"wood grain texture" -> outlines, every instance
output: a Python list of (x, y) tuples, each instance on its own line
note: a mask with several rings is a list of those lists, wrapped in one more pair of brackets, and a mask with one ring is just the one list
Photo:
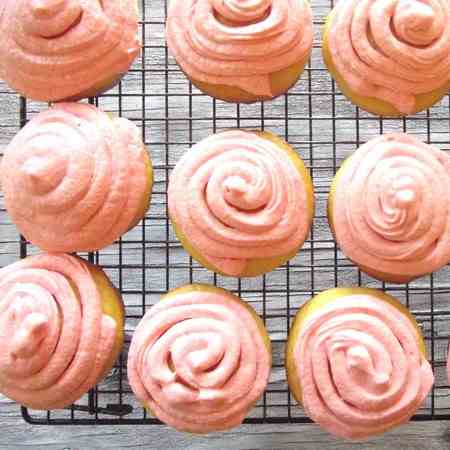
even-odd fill
[(447, 450), (450, 446), (450, 426), (444, 422), (411, 423), (381, 437), (365, 443), (352, 443), (340, 441), (332, 438), (314, 425), (244, 425), (230, 432), (204, 436), (193, 436), (180, 433), (163, 426), (31, 426), (23, 422), (16, 404), (0, 396), (0, 450), (6, 450), (26, 448), (36, 450), (41, 449), (53, 450), (128, 449), (167, 450), (304, 450), (344, 450), (348, 449), (373, 450)]
[[(134, 120), (141, 129), (155, 166), (155, 185), (151, 209), (145, 221), (124, 236), (121, 242), (99, 252), (98, 261), (121, 290), (127, 307), (126, 333), (129, 342), (139, 317), (167, 290), (192, 281), (218, 284), (242, 295), (261, 314), (265, 311), (269, 332), (274, 345), (274, 361), (270, 389), (282, 392), (267, 394), (267, 414), (274, 417), (286, 414), (286, 383), (283, 368), (283, 354), (290, 316), (314, 293), (337, 285), (362, 285), (384, 288), (404, 302), (415, 312), (426, 336), (429, 351), (434, 351), (437, 380), (443, 388), (435, 391), (435, 407), (450, 413), (450, 390), (445, 387), (445, 361), (450, 324), (448, 319), (450, 287), (450, 267), (444, 268), (432, 277), (425, 277), (405, 286), (384, 285), (360, 273), (335, 247), (327, 224), (325, 206), (330, 183), (336, 168), (359, 144), (385, 131), (406, 131), (445, 150), (450, 150), (449, 125), (450, 104), (448, 97), (430, 111), (431, 121), (427, 121), (427, 112), (413, 118), (380, 120), (353, 107), (334, 87), (323, 65), (320, 53), (320, 25), (330, 8), (330, 0), (313, 0), (316, 40), (309, 68), (288, 95), (262, 105), (234, 105), (212, 100), (191, 87), (173, 59), (165, 53), (163, 32), (165, 0), (140, 0), (146, 23), (141, 29), (147, 43), (142, 55), (120, 85), (100, 98), (98, 103), (101, 108)], [(316, 190), (317, 209), (312, 236), (290, 266), (281, 268), (263, 278), (242, 280), (240, 286), (236, 280), (217, 277), (192, 262), (177, 241), (167, 220), (165, 191), (170, 170), (189, 146), (216, 131), (237, 126), (248, 128), (264, 128), (286, 138), (310, 167)], [(162, 426), (32, 426), (24, 423), (16, 404), (0, 395), (0, 449), (30, 448), (35, 449), (126, 449), (130, 448), (203, 450), (208, 449), (306, 449), (310, 450), (347, 449), (442, 450), (450, 448), (450, 424), (441, 421), (412, 423), (365, 444), (353, 444), (335, 440), (314, 425), (246, 425), (228, 433), (199, 437), (181, 434)], [(0, 149), (5, 146), (19, 129), (19, 98), (4, 85), (0, 83)], [(0, 267), (13, 262), (19, 257), (18, 233), (6, 213), (0, 196)], [(116, 368), (101, 385), (100, 403), (117, 402), (118, 373)], [(141, 417), (142, 412), (134, 399), (124, 378), (124, 402), (136, 407), (132, 417)], [(46, 108), (46, 104), (27, 101), (27, 119)], [(435, 316), (431, 317), (429, 288), (434, 286)], [(303, 412), (293, 405), (292, 415), (302, 416)], [(251, 414), (255, 417), (262, 415), (260, 406)], [(27, 246), (29, 255), (38, 251), (32, 246)], [(431, 398), (421, 412), (429, 412)]]

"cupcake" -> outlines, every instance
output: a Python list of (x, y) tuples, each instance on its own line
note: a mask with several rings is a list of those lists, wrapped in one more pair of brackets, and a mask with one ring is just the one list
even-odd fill
[(168, 47), (183, 71), (196, 87), (210, 96), (230, 102), (249, 103), (271, 99), (284, 93), (295, 84), (303, 72), (311, 52), (313, 40), (313, 26), (311, 9), (307, 0), (171, 0), (166, 25), (166, 38)]
[(419, 328), (413, 316), (394, 298), (380, 291), (364, 288), (337, 288), (322, 292), (304, 305), (297, 314), (289, 335), (286, 358), (287, 373), (290, 390), (296, 399), (304, 408), (309, 417), (333, 435), (348, 439), (365, 439), (384, 432), (409, 421), (424, 401), (434, 382), (432, 369), (426, 358), (425, 344)]
[(406, 134), (394, 133), (375, 138), (361, 147), (344, 163), (334, 179), (329, 196), (328, 209), (329, 222), (337, 243), (345, 255), (360, 267), (363, 271), (380, 280), (398, 283), (404, 283), (439, 269), (450, 261), (450, 156)]
[(228, 276), (251, 277), (271, 271), (295, 256), (308, 235), (314, 213), (313, 188), (311, 178), (301, 159), (289, 145), (278, 137), (267, 132), (235, 130), (219, 133), (201, 141), (182, 157), (171, 174), (168, 190), (168, 204), (171, 221), (178, 238), (190, 255), (208, 269)]
[(262, 321), (253, 309), (237, 297), (222, 289), (198, 284), (175, 289), (149, 310), (137, 327), (130, 346), (127, 371), (131, 387), (136, 396), (149, 411), (163, 422), (180, 431), (203, 433), (225, 430), (239, 425), (263, 393), (268, 381), (271, 364), (271, 350), (270, 341)]
[(97, 384), (111, 369), (121, 350), (123, 342), (124, 311), (120, 296), (101, 269), (78, 258), (67, 255), (42, 254), (24, 259), (0, 270), (0, 346), (2, 350), (0, 358), (0, 393), (27, 407), (35, 409), (55, 409), (69, 406)]
[(413, 114), (427, 109), (439, 101), (447, 94), (450, 87), (450, 3), (446, 0), (421, 1), (411, 0), (339, 0), (326, 22), (323, 39), (323, 54), (326, 65), (342, 91), (354, 104), (371, 113), (386, 116), (401, 116)]
[(15, 0), (6, 2), (0, 9), (0, 27), (2, 38), (0, 42), (0, 78), (25, 97), (48, 102), (78, 99), (96, 95), (113, 87), (127, 71), (139, 53), (141, 45), (138, 36), (138, 8), (136, 0), (112, 0), (108, 1), (88, 0)]
[(134, 226), (142, 219), (149, 205), (153, 180), (151, 162), (140, 136), (140, 130), (131, 122), (122, 118), (114, 118), (88, 104), (65, 103), (57, 105), (33, 118), (15, 137), (5, 151), (1, 166), (1, 181), (7, 210), (20, 231), (29, 241), (47, 251), (57, 252), (93, 251), (109, 245)]

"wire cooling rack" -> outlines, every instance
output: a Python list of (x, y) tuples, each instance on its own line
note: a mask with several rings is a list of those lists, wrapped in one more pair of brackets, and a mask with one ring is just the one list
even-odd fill
[[(140, 30), (144, 46), (142, 55), (118, 87), (90, 101), (105, 110), (117, 113), (136, 122), (151, 153), (154, 165), (155, 181), (151, 208), (145, 219), (117, 243), (98, 253), (81, 255), (101, 265), (121, 292), (126, 306), (126, 342), (125, 349), (110, 376), (69, 409), (44, 412), (21, 408), (26, 422), (38, 424), (158, 424), (136, 401), (127, 382), (126, 353), (134, 328), (147, 309), (170, 289), (191, 282), (210, 283), (229, 289), (248, 301), (264, 319), (272, 340), (274, 358), (271, 379), (266, 393), (247, 419), (246, 423), (267, 423), (310, 422), (290, 396), (284, 374), (284, 347), (290, 323), (298, 308), (313, 295), (330, 287), (360, 285), (380, 288), (394, 295), (414, 312), (423, 330), (437, 382), (414, 420), (450, 419), (450, 389), (446, 382), (445, 367), (450, 321), (450, 268), (446, 267), (437, 273), (405, 285), (393, 285), (379, 282), (363, 274), (340, 253), (331, 237), (326, 218), (326, 200), (332, 178), (343, 159), (368, 139), (387, 131), (406, 131), (449, 152), (450, 105), (449, 97), (427, 112), (403, 119), (377, 118), (351, 105), (336, 88), (322, 62), (320, 33), (326, 16), (333, 5), (329, 0), (312, 0), (316, 38), (311, 60), (300, 82), (285, 95), (271, 102), (248, 105), (231, 105), (209, 98), (192, 87), (168, 53), (164, 38), (164, 25), (168, 2), (163, 0), (140, 0), (142, 17)], [(214, 132), (231, 127), (258, 128), (274, 132), (284, 137), (300, 154), (309, 168), (314, 179), (317, 208), (313, 229), (301, 252), (287, 264), (262, 278), (237, 280), (225, 278), (203, 269), (186, 254), (174, 235), (167, 217), (166, 188), (170, 172), (182, 153), (192, 145)], [(2, 205), (0, 220), (0, 264), (5, 265), (37, 252), (36, 248), (19, 238)], [(48, 105), (21, 99), (17, 108), (21, 122), (3, 124), (4, 131), (12, 134)], [(12, 102), (17, 98), (10, 91), (0, 92), (3, 101)]]

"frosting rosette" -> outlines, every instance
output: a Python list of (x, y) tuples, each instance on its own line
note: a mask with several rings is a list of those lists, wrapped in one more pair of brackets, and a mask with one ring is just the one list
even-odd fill
[(358, 149), (343, 165), (336, 177), (330, 194), (329, 218), (337, 243), (345, 254), (365, 271), (383, 279), (378, 273), (391, 275), (393, 279), (401, 277), (408, 281), (438, 269), (450, 261), (450, 189), (450, 156), (406, 134), (394, 133), (375, 138)]
[(301, 385), (301, 402), (307, 414), (317, 423), (334, 435), (349, 439), (365, 439), (388, 430), (409, 420), (423, 403), (431, 388), (434, 380), (431, 366), (425, 357), (421, 348), (423, 343), (414, 320), (388, 300), (382, 300), (377, 296), (366, 293), (356, 293), (330, 300), (315, 311), (305, 317), (300, 329), (293, 352), (295, 371)]
[(450, 3), (446, 0), (340, 0), (332, 12), (327, 33), (328, 46), (334, 66), (351, 91), (359, 95), (375, 98), (394, 106), (402, 114), (410, 114), (417, 111), (416, 96), (430, 93), (446, 86), (450, 80)]
[(5, 151), (1, 167), (1, 177), (6, 207), (13, 220), (23, 235), (34, 244), (47, 251), (62, 252), (89, 251), (102, 248), (112, 243), (133, 226), (144, 214), (148, 206), (152, 180), (150, 160), (141, 139), (139, 130), (132, 122), (122, 118), (113, 118), (91, 105), (71, 103), (61, 103), (33, 118), (14, 138)]
[(267, 384), (271, 366), (269, 341), (261, 321), (254, 311), (235, 296), (221, 289), (200, 285), (193, 285), (173, 291), (149, 310), (137, 327), (130, 347), (128, 361), (128, 377), (133, 391), (142, 404), (163, 422), (181, 431), (200, 433), (224, 430), (239, 425), (262, 394)]
[[(205, 139), (196, 145), (180, 159), (171, 175), (168, 191), (168, 203), (170, 216), (175, 229), (183, 244), (191, 243), (201, 258), (223, 274), (234, 276), (243, 275), (251, 261), (255, 260), (288, 255), (287, 259), (301, 247), (309, 231), (312, 219), (312, 194), (290, 154), (275, 141), (254, 132), (235, 130), (220, 133)], [(302, 164), (293, 150), (289, 149)]]
[(166, 37), (169, 48), (185, 73), (193, 80), (213, 84), (237, 87), (256, 95), (273, 96), (270, 75), (289, 67), (308, 58), (312, 46), (313, 36), (312, 14), (309, 4), (306, 0), (171, 0), (166, 27)]
[(0, 392), (25, 406), (36, 409), (52, 409), (67, 407), (87, 392), (112, 365), (112, 356), (116, 357), (118, 332), (123, 324), (115, 321), (113, 317), (102, 313), (102, 297), (90, 267), (80, 259), (67, 255), (42, 254), (24, 259), (0, 270), (0, 349)]
[(95, 95), (98, 91), (108, 89), (127, 71), (139, 52), (141, 46), (138, 36), (138, 13), (136, 0), (7, 0), (0, 15), (0, 28), (2, 35), (0, 46), (0, 76), (12, 87), (23, 95), (37, 100), (56, 101), (82, 96)]

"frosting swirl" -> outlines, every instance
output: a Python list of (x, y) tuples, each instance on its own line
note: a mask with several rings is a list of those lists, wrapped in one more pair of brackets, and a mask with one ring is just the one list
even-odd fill
[(336, 240), (344, 253), (357, 264), (369, 270), (414, 278), (438, 269), (450, 261), (450, 160), (448, 155), (406, 134), (396, 133), (375, 138), (358, 149), (345, 163), (337, 178), (332, 203), (331, 218)]
[(247, 92), (257, 95), (272, 96), (270, 77), (273, 73), (287, 68), (307, 58), (312, 46), (313, 37), (312, 16), (308, 0), (173, 0), (170, 6), (166, 28), (166, 39), (170, 49), (183, 70), (189, 77), (195, 80), (208, 83), (239, 87)]
[(171, 174), (168, 192), (168, 203), (170, 216), (174, 223), (203, 256), (223, 273), (230, 275), (238, 275), (244, 272), (249, 260), (289, 254), (301, 245), (308, 234), (312, 218), (308, 208), (307, 190), (298, 170), (287, 154), (274, 143), (252, 132), (234, 130), (216, 134), (200, 142), (182, 157)]
[(168, 296), (151, 308), (139, 324), (133, 337), (128, 357), (128, 374), (131, 387), (138, 399), (162, 421), (178, 430), (203, 433), (227, 429), (240, 424), (263, 392), (267, 384), (270, 370), (269, 352), (254, 317), (246, 305), (230, 294), (222, 290), (181, 290)]
[(450, 79), (450, 3), (446, 0), (340, 0), (333, 11), (328, 36), (329, 47), (334, 65), (351, 90), (361, 95), (377, 98), (392, 105), (403, 114), (414, 113), (416, 105), (415, 96), (433, 91), (444, 86)]
[(2, 184), (7, 209), (22, 234), (32, 242), (45, 250), (59, 252), (88, 251), (102, 248), (112, 243), (132, 226), (142, 208), (143, 197), (148, 185), (147, 155), (137, 127), (130, 121), (120, 118), (111, 119), (107, 114), (87, 104), (61, 103), (33, 118), (15, 137), (7, 148), (2, 163)]
[(67, 407), (93, 387), (106, 368), (114, 345), (118, 326), (112, 318), (102, 313), (101, 297), (87, 265), (81, 259), (66, 255), (43, 254), (25, 259), (0, 270), (0, 349), (0, 392), (25, 406), (36, 409), (53, 409)]
[(140, 43), (138, 37), (138, 14), (136, 0), (16, 0), (7, 1), (0, 16), (0, 29), (2, 33), (2, 39), (0, 43), (0, 76), (12, 87), (22, 94), (35, 100), (54, 101), (75, 97), (93, 89), (110, 86), (100, 86), (105, 83), (110, 85), (122, 74), (126, 72), (140, 51)]
[(294, 350), (295, 367), (302, 386), (302, 403), (305, 410), (312, 419), (334, 435), (352, 439), (367, 438), (408, 421), (422, 404), (432, 386), (434, 379), (431, 367), (419, 350), (417, 331), (409, 318), (392, 305), (371, 295), (348, 295), (334, 300), (306, 319)]

